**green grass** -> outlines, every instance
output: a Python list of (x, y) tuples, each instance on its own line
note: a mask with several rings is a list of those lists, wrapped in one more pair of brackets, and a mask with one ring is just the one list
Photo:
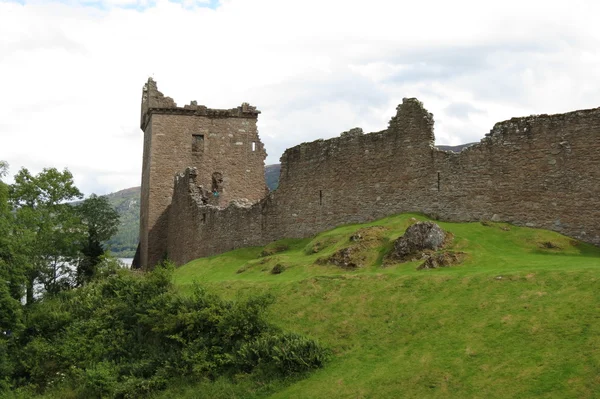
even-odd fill
[[(499, 223), (438, 223), (455, 236), (450, 248), (467, 253), (467, 259), (460, 265), (444, 269), (417, 271), (418, 262), (382, 266), (383, 256), (414, 219), (427, 220), (422, 215), (398, 215), (367, 224), (343, 226), (308, 239), (279, 241), (270, 247), (289, 248), (261, 258), (262, 247), (241, 249), (217, 256), (192, 261), (176, 270), (175, 282), (183, 292), (190, 292), (195, 281), (223, 296), (233, 298), (268, 292), (277, 298), (270, 311), (272, 319), (282, 327), (317, 339), (333, 351), (332, 360), (326, 367), (303, 378), (266, 389), (245, 389), (238, 384), (231, 397), (322, 398), (600, 398), (600, 249), (548, 231), (517, 227)], [(315, 261), (351, 244), (349, 237), (358, 230), (370, 226), (384, 226), (378, 247), (365, 249), (366, 266), (353, 272)], [(275, 264), (286, 266), (282, 274), (270, 274)], [(178, 397), (199, 397), (191, 387), (187, 393), (179, 392)], [(543, 244), (548, 242), (559, 248), (546, 248)]]

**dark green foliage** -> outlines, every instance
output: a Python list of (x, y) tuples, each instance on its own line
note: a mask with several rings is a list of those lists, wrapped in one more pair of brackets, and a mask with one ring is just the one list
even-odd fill
[(117, 232), (119, 224), (119, 215), (109, 202), (107, 197), (93, 194), (76, 207), (81, 217), (83, 223), (87, 229), (87, 238), (82, 245), (82, 251), (83, 257), (77, 265), (77, 283), (80, 285), (90, 281), (96, 274), (96, 269), (101, 257), (104, 253), (105, 249), (101, 242), (108, 240)]
[(25, 167), (14, 176), (16, 182), (9, 187), (9, 203), (14, 213), (14, 217), (10, 228), (11, 246), (11, 270), (19, 270), (25, 283), (27, 303), (31, 304), (34, 299), (33, 287), (35, 283), (42, 283), (47, 294), (55, 294), (69, 286), (70, 264), (74, 263), (79, 256), (80, 245), (83, 240), (84, 232), (81, 220), (74, 208), (65, 202), (83, 196), (73, 182), (73, 175), (67, 170), (60, 172), (54, 168), (45, 169), (37, 175), (33, 175)]
[(2, 180), (8, 169), (8, 164), (0, 160), (0, 393), (9, 386), (9, 377), (13, 370), (9, 352), (8, 336), (22, 327), (21, 320), (22, 316), (21, 305), (19, 300), (22, 295), (22, 285), (24, 281), (23, 267), (18, 262), (13, 255), (13, 239), (10, 231), (14, 216), (10, 211), (8, 199), (9, 188)]
[(314, 341), (293, 333), (284, 333), (280, 334), (275, 334), (259, 336), (254, 340), (243, 345), (237, 353), (237, 359), (241, 367), (249, 369), (258, 369), (269, 374), (276, 374), (287, 375), (322, 367), (326, 361), (329, 354)]
[[(119, 219), (117, 214), (105, 197), (92, 196), (74, 206), (68, 202), (83, 196), (74, 184), (72, 174), (66, 169), (61, 172), (54, 168), (48, 168), (34, 176), (24, 167), (14, 176), (15, 183), (9, 186), (0, 181), (0, 281), (7, 283), (0, 288), (0, 309), (13, 315), (8, 309), (9, 304), (4, 301), (5, 295), (19, 302), (26, 291), (26, 304), (32, 304), (35, 298), (34, 291), (35, 284), (43, 286), (43, 295), (53, 295), (89, 281), (96, 275), (97, 266), (104, 251), (102, 242), (107, 240), (116, 232)], [(7, 165), (0, 161), (0, 178), (6, 174)]]
[[(144, 397), (152, 392), (165, 388), (175, 378), (212, 379), (257, 371), (261, 378), (277, 378), (321, 367), (328, 353), (310, 339), (282, 332), (267, 321), (264, 312), (273, 299), (269, 296), (256, 296), (240, 302), (226, 301), (197, 287), (192, 296), (179, 296), (171, 285), (172, 266), (166, 265), (146, 274), (121, 270), (74, 290), (66, 291), (30, 306), (25, 317), (26, 328), (6, 342), (12, 346), (10, 358), (15, 363), (6, 369), (12, 371), (12, 384), (30, 387), (40, 393), (54, 389), (76, 392), (76, 397), (87, 398), (104, 397), (131, 398)], [(0, 345), (0, 369), (3, 364)]]

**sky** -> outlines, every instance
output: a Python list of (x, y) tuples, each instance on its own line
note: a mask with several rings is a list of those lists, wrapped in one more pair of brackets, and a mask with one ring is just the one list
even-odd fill
[(9, 162), (11, 176), (24, 166), (36, 174), (46, 167), (69, 168), (81, 192), (104, 194), (141, 184), (142, 134), (138, 124), (143, 83), (151, 76), (157, 81), (159, 90), (182, 106), (194, 100), (211, 108), (234, 108), (247, 101), (262, 111), (257, 126), (268, 153), (267, 164), (277, 163), (284, 149), (307, 141), (335, 137), (352, 127), (362, 127), (365, 132), (384, 130), (404, 97), (417, 97), (434, 116), (436, 144), (456, 145), (480, 140), (497, 122), (519, 116), (600, 107), (600, 1), (545, 1), (323, 0), (60, 0), (56, 1), (0, 0), (0, 159)]

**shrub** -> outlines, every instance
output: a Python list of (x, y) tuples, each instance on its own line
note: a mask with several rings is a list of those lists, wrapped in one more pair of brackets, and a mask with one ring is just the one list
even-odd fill
[[(30, 308), (25, 318), (26, 328), (12, 341), (15, 345), (7, 357), (19, 360), (19, 367), (12, 371), (12, 385), (35, 385), (40, 393), (59, 386), (76, 391), (78, 396), (87, 398), (100, 397), (135, 398), (148, 396), (151, 392), (165, 388), (171, 379), (189, 377), (212, 380), (224, 375), (233, 375), (242, 372), (252, 373), (258, 367), (261, 373), (267, 369), (270, 375), (282, 376), (322, 366), (325, 351), (313, 341), (294, 334), (282, 333), (266, 319), (265, 310), (274, 301), (270, 295), (254, 296), (239, 302), (226, 301), (197, 287), (192, 296), (184, 297), (177, 294), (171, 284), (172, 266), (168, 264), (145, 274), (117, 269), (103, 279), (91, 282), (83, 287), (44, 300)], [(9, 350), (11, 346), (5, 345), (0, 349)]]
[(266, 374), (287, 375), (303, 372), (322, 367), (329, 356), (329, 352), (323, 348), (315, 341), (293, 333), (283, 333), (281, 334), (271, 334), (263, 335), (247, 343), (243, 344), (237, 353), (237, 361), (241, 368), (247, 371), (257, 368)]

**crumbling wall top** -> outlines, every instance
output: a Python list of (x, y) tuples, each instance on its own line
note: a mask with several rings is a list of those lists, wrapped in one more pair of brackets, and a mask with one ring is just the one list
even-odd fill
[(157, 88), (157, 83), (150, 77), (143, 87), (141, 107), (140, 127), (144, 130), (149, 118), (149, 111), (154, 108), (176, 108), (177, 105), (172, 98), (164, 96)]
[(397, 114), (390, 119), (388, 130), (403, 136), (408, 145), (415, 146), (434, 147), (435, 142), (434, 129), (434, 121), (433, 114), (427, 111), (424, 107), (422, 102), (415, 98), (403, 98), (403, 102), (397, 106)]
[(538, 129), (543, 126), (550, 127), (573, 123), (582, 117), (594, 117), (600, 119), (600, 108), (594, 108), (592, 109), (581, 110), (560, 114), (546, 114), (532, 115), (524, 117), (516, 117), (511, 119), (496, 123), (489, 133), (488, 132), (482, 140), (482, 143), (502, 142), (516, 135), (520, 136), (531, 137), (534, 133), (534, 129)]
[(340, 137), (350, 138), (360, 136), (364, 134), (363, 129), (359, 127), (356, 127), (342, 133), (341, 132)]
[(141, 129), (145, 130), (151, 114), (156, 113), (204, 116), (212, 118), (225, 118), (229, 117), (250, 118), (257, 118), (260, 111), (248, 103), (244, 102), (238, 107), (230, 109), (212, 109), (202, 105), (198, 105), (197, 101), (192, 101), (188, 104), (182, 107), (178, 107), (174, 100), (170, 97), (164, 96), (164, 94), (158, 90), (156, 81), (150, 77), (144, 86), (142, 96), (142, 100), (140, 124)]

